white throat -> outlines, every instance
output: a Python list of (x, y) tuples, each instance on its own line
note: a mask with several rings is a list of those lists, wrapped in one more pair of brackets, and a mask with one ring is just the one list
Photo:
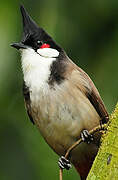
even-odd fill
[(29, 48), (27, 49), (23, 49), (22, 52), (22, 59), (21, 57), (22, 63), (22, 68), (24, 76), (24, 80), (26, 84), (31, 90), (35, 88), (38, 90), (41, 90), (39, 89), (44, 88), (44, 85), (46, 85), (49, 77), (50, 75), (50, 67), (52, 63), (52, 62), (56, 60), (56, 57), (58, 57), (59, 53), (57, 50), (51, 48), (47, 48), (41, 49), (36, 52), (33, 49)]

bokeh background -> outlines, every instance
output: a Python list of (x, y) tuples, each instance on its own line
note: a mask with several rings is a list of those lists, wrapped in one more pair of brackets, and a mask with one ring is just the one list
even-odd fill
[[(21, 17), (19, 9), (20, 3), (24, 4), (29, 13), (38, 24), (48, 31), (49, 34), (53, 36), (56, 41), (65, 49), (67, 53), (73, 60), (76, 63), (88, 73), (95, 83), (104, 101), (110, 114), (112, 112), (118, 99), (118, 0), (88, 0), (90, 1), (80, 0), (75, 1), (69, 0), (27, 0), (17, 1), (1, 0), (0, 3), (0, 180), (31, 180), (58, 179), (58, 167), (57, 163), (58, 157), (48, 146), (44, 141), (36, 127), (30, 122), (26, 114), (22, 92), (22, 76), (19, 52), (10, 47), (10, 43), (19, 41), (21, 37), (22, 31)], [(77, 174), (74, 168), (68, 172), (64, 171), (64, 180), (79, 179)]]

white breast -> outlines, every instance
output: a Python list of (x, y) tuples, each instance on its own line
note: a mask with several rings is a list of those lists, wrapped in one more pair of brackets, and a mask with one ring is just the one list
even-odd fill
[[(49, 48), (45, 48), (38, 51), (40, 52), (36, 53), (33, 49), (29, 48), (27, 49), (23, 49), (22, 52), (22, 67), (24, 76), (24, 80), (27, 86), (32, 89), (33, 88), (39, 90), (39, 89), (44, 87), (44, 84), (47, 84), (48, 79), (50, 75), (50, 67), (53, 61), (55, 61), (57, 56), (59, 55), (59, 52), (56, 50)], [(39, 53), (41, 54), (38, 54)]]

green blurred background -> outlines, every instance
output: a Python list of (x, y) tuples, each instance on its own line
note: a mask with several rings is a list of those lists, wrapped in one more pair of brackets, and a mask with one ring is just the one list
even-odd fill
[[(19, 41), (21, 37), (22, 31), (21, 17), (19, 9), (20, 3), (24, 4), (29, 13), (38, 24), (48, 31), (49, 34), (53, 36), (56, 41), (65, 49), (67, 53), (73, 60), (75, 62), (87, 72), (96, 84), (110, 114), (111, 113), (118, 99), (118, 0), (88, 0), (90, 1), (80, 0), (75, 1), (69, 0), (27, 0), (17, 1), (1, 0), (0, 3), (0, 180), (36, 180), (53, 179), (58, 180), (58, 167), (57, 163), (58, 157), (46, 144), (35, 126), (31, 124), (25, 111), (22, 90), (22, 75), (20, 63), (20, 55), (16, 50), (10, 47), (10, 43)], [(64, 173), (64, 180), (79, 179), (77, 174), (74, 168), (69, 171)]]

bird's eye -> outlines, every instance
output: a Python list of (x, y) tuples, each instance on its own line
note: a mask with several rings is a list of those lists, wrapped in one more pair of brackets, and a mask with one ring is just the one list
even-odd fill
[(37, 42), (38, 46), (42, 46), (43, 44), (43, 42), (38, 40)]
[(41, 49), (46, 48), (50, 48), (50, 45), (41, 41), (37, 41), (38, 47)]

